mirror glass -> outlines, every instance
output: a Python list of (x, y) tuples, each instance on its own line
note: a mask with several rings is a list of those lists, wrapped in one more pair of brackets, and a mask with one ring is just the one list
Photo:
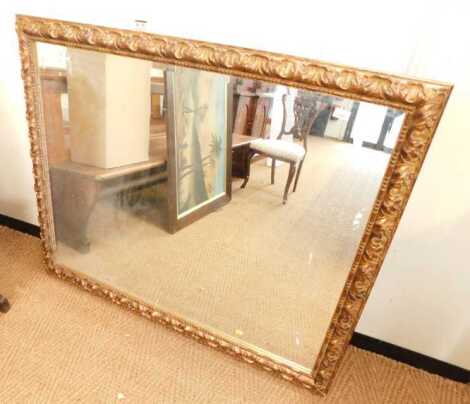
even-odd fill
[(41, 91), (42, 123), (54, 225), (54, 262), (142, 301), (245, 346), (301, 369), (312, 370), (360, 242), (406, 113), (386, 107), (276, 84), (120, 56), (36, 42)]

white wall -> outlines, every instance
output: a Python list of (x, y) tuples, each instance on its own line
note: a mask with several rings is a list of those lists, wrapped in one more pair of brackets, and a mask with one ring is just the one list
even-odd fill
[[(431, 18), (420, 37), (417, 49), (408, 69), (408, 73), (421, 77), (428, 77), (452, 82), (455, 87), (392, 245), (358, 327), (358, 331), (469, 369), (470, 361), (470, 187), (470, 53), (464, 50), (470, 49), (470, 27), (467, 20), (469, 12), (448, 5), (447, 11), (437, 8), (428, 9), (426, 15)], [(441, 23), (438, 30), (433, 22)]]
[(465, 316), (470, 294), (469, 256), (466, 252), (470, 239), (470, 178), (468, 166), (470, 151), (469, 119), (470, 101), (470, 62), (469, 53), (470, 26), (465, 20), (466, 12), (458, 7), (462, 2), (447, 1), (444, 6), (452, 11), (446, 13), (436, 8), (422, 9), (430, 6), (431, 2), (397, 0), (392, 4), (368, 0), (325, 2), (291, 1), (288, 8), (272, 2), (239, 1), (226, 8), (208, 0), (195, 2), (191, 1), (151, 2), (140, 0), (113, 3), (84, 0), (78, 2), (22, 0), (0, 5), (0, 52), (2, 56), (0, 87), (0, 213), (37, 223), (30, 163), (27, 148), (27, 136), (14, 26), (14, 12), (132, 29), (134, 19), (149, 20), (148, 31), (280, 52), (395, 73), (406, 73), (453, 82), (457, 85), (391, 249), (359, 325), (358, 331), (470, 369), (470, 338), (469, 315)]

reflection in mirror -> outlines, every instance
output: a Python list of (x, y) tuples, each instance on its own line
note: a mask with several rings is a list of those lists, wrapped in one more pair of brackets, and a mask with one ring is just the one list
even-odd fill
[(243, 345), (303, 369), (312, 369), (356, 253), (404, 118), (403, 112), (385, 107), (280, 85), (102, 53), (37, 43), (45, 134), (55, 234), (54, 261), (166, 312), (172, 313)]

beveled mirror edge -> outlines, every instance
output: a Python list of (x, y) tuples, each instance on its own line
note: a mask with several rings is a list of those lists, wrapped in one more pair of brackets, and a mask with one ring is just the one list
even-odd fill
[[(399, 222), (452, 89), (450, 84), (419, 80), (273, 53), (204, 42), (43, 18), (17, 15), (16, 26), (19, 42), (34, 177), (42, 244), (48, 269), (59, 277), (154, 321), (161, 323), (204, 344), (228, 353), (240, 360), (253, 364), (322, 395), (327, 393), (371, 290)], [(311, 374), (309, 375), (228, 341), (208, 331), (135, 300), (54, 263), (52, 257), (50, 210), (47, 201), (47, 183), (41, 158), (42, 149), (40, 140), (41, 124), (40, 107), (37, 101), (38, 82), (36, 61), (30, 46), (35, 41), (39, 41), (111, 53), (267, 81), (336, 95), (347, 98), (379, 104), (404, 110), (408, 113), (386, 171), (355, 258)]]

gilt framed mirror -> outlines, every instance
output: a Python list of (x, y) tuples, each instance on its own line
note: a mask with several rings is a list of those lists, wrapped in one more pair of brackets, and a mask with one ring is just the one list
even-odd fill
[(352, 68), (302, 58), (204, 42), (28, 16), (16, 16), (42, 242), (48, 269), (60, 278), (204, 344), (322, 395), (327, 393), (369, 295), (394, 234), (451, 91), (451, 85)]

